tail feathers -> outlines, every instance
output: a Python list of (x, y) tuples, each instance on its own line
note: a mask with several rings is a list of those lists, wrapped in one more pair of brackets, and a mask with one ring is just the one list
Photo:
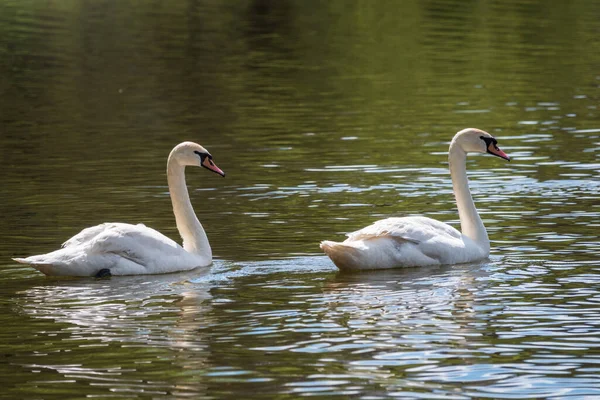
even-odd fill
[(33, 259), (35, 258), (33, 257), (29, 257), (27, 258), (12, 258), (13, 260), (23, 264), (34, 265), (32, 266), (39, 265), (51, 265), (47, 263), (40, 260)]
[(321, 241), (320, 247), (329, 257), (340, 270), (352, 270), (361, 268), (362, 261), (361, 249), (351, 245), (338, 242), (328, 241)]
[(12, 258), (13, 260), (23, 264), (31, 265), (34, 268), (46, 275), (53, 275), (54, 265), (48, 263), (40, 260), (31, 259), (34, 257), (29, 257), (27, 258)]

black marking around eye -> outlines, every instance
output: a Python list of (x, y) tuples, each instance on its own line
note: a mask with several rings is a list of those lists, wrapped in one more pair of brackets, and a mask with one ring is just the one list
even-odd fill
[(494, 137), (490, 137), (480, 136), (481, 139), (485, 142), (487, 147), (489, 147), (490, 144), (492, 144), (495, 146), (497, 145), (497, 141)]
[(204, 160), (207, 156), (209, 159), (210, 160), (212, 160), (212, 155), (208, 154), (210, 153), (205, 153), (197, 151), (194, 151), (194, 153), (198, 155), (201, 159), (201, 162), (204, 162)]
[(487, 153), (493, 154), (495, 154), (490, 151), (490, 146), (493, 145), (493, 146), (496, 150), (500, 150), (499, 149), (497, 146), (497, 141), (495, 138), (491, 137), (480, 136), (480, 137), (486, 144), (486, 149)]

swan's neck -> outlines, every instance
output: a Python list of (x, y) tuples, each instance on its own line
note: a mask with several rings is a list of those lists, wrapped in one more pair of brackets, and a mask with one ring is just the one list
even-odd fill
[(450, 147), (449, 154), (449, 167), (461, 225), (462, 234), (468, 237), (477, 243), (484, 251), (489, 252), (490, 245), (488, 236), (486, 230), (474, 204), (469, 187), (466, 171), (466, 152), (457, 144), (453, 142)]
[(167, 169), (168, 184), (177, 226), (179, 232), (183, 240), (183, 247), (187, 252), (211, 259), (212, 259), (212, 252), (205, 231), (196, 216), (192, 206), (190, 200), (185, 180), (185, 166), (180, 165), (176, 160), (169, 158)]

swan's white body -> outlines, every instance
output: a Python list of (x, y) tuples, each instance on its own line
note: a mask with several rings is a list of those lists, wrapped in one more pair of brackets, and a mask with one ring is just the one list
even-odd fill
[(213, 163), (211, 155), (200, 145), (190, 142), (182, 142), (171, 151), (167, 164), (167, 174), (173, 209), (178, 229), (183, 240), (183, 247), (157, 231), (142, 224), (135, 225), (123, 223), (105, 223), (85, 229), (65, 242), (60, 249), (50, 253), (14, 259), (19, 262), (30, 265), (47, 275), (74, 276), (95, 276), (99, 271), (109, 269), (111, 275), (157, 274), (187, 270), (210, 265), (212, 261), (212, 252), (205, 231), (195, 215), (188, 194), (184, 171), (186, 165), (201, 166), (224, 176), (223, 172)]
[(490, 245), (487, 233), (475, 206), (469, 189), (466, 171), (466, 152), (486, 152), (508, 160), (510, 158), (496, 146), (496, 140), (486, 132), (477, 129), (469, 128), (459, 132), (454, 136), (449, 149), (449, 164), (461, 225), (462, 233), (450, 225), (425, 217), (388, 218), (374, 223), (358, 231), (349, 234), (344, 242), (323, 241), (320, 246), (340, 270), (363, 270), (465, 263), (484, 259), (489, 256)]

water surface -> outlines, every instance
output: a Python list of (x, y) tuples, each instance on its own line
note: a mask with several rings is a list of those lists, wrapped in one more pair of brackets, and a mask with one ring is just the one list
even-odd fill
[[(226, 2), (173, 1), (168, 3), (3, 1), (0, 7), (0, 270), (0, 376), (4, 377), (1, 398), (296, 398), (306, 396), (351, 398), (594, 398), (600, 396), (600, 240), (600, 110), (600, 6), (582, 0), (566, 3), (519, 2), (269, 1)], [(51, 251), (82, 228), (107, 221), (142, 222), (178, 240), (166, 184), (165, 165), (170, 148), (182, 140), (195, 140), (210, 150), (227, 178), (193, 169), (186, 171), (193, 204), (208, 234), (216, 260), (212, 267), (187, 273), (102, 280), (47, 278), (9, 258)], [(321, 239), (342, 239), (344, 234), (387, 216), (426, 215), (459, 227), (445, 153), (454, 132), (471, 125), (491, 132), (513, 161), (474, 155), (468, 162), (472, 192), (493, 244), (490, 260), (474, 264), (341, 275), (317, 247)]]

